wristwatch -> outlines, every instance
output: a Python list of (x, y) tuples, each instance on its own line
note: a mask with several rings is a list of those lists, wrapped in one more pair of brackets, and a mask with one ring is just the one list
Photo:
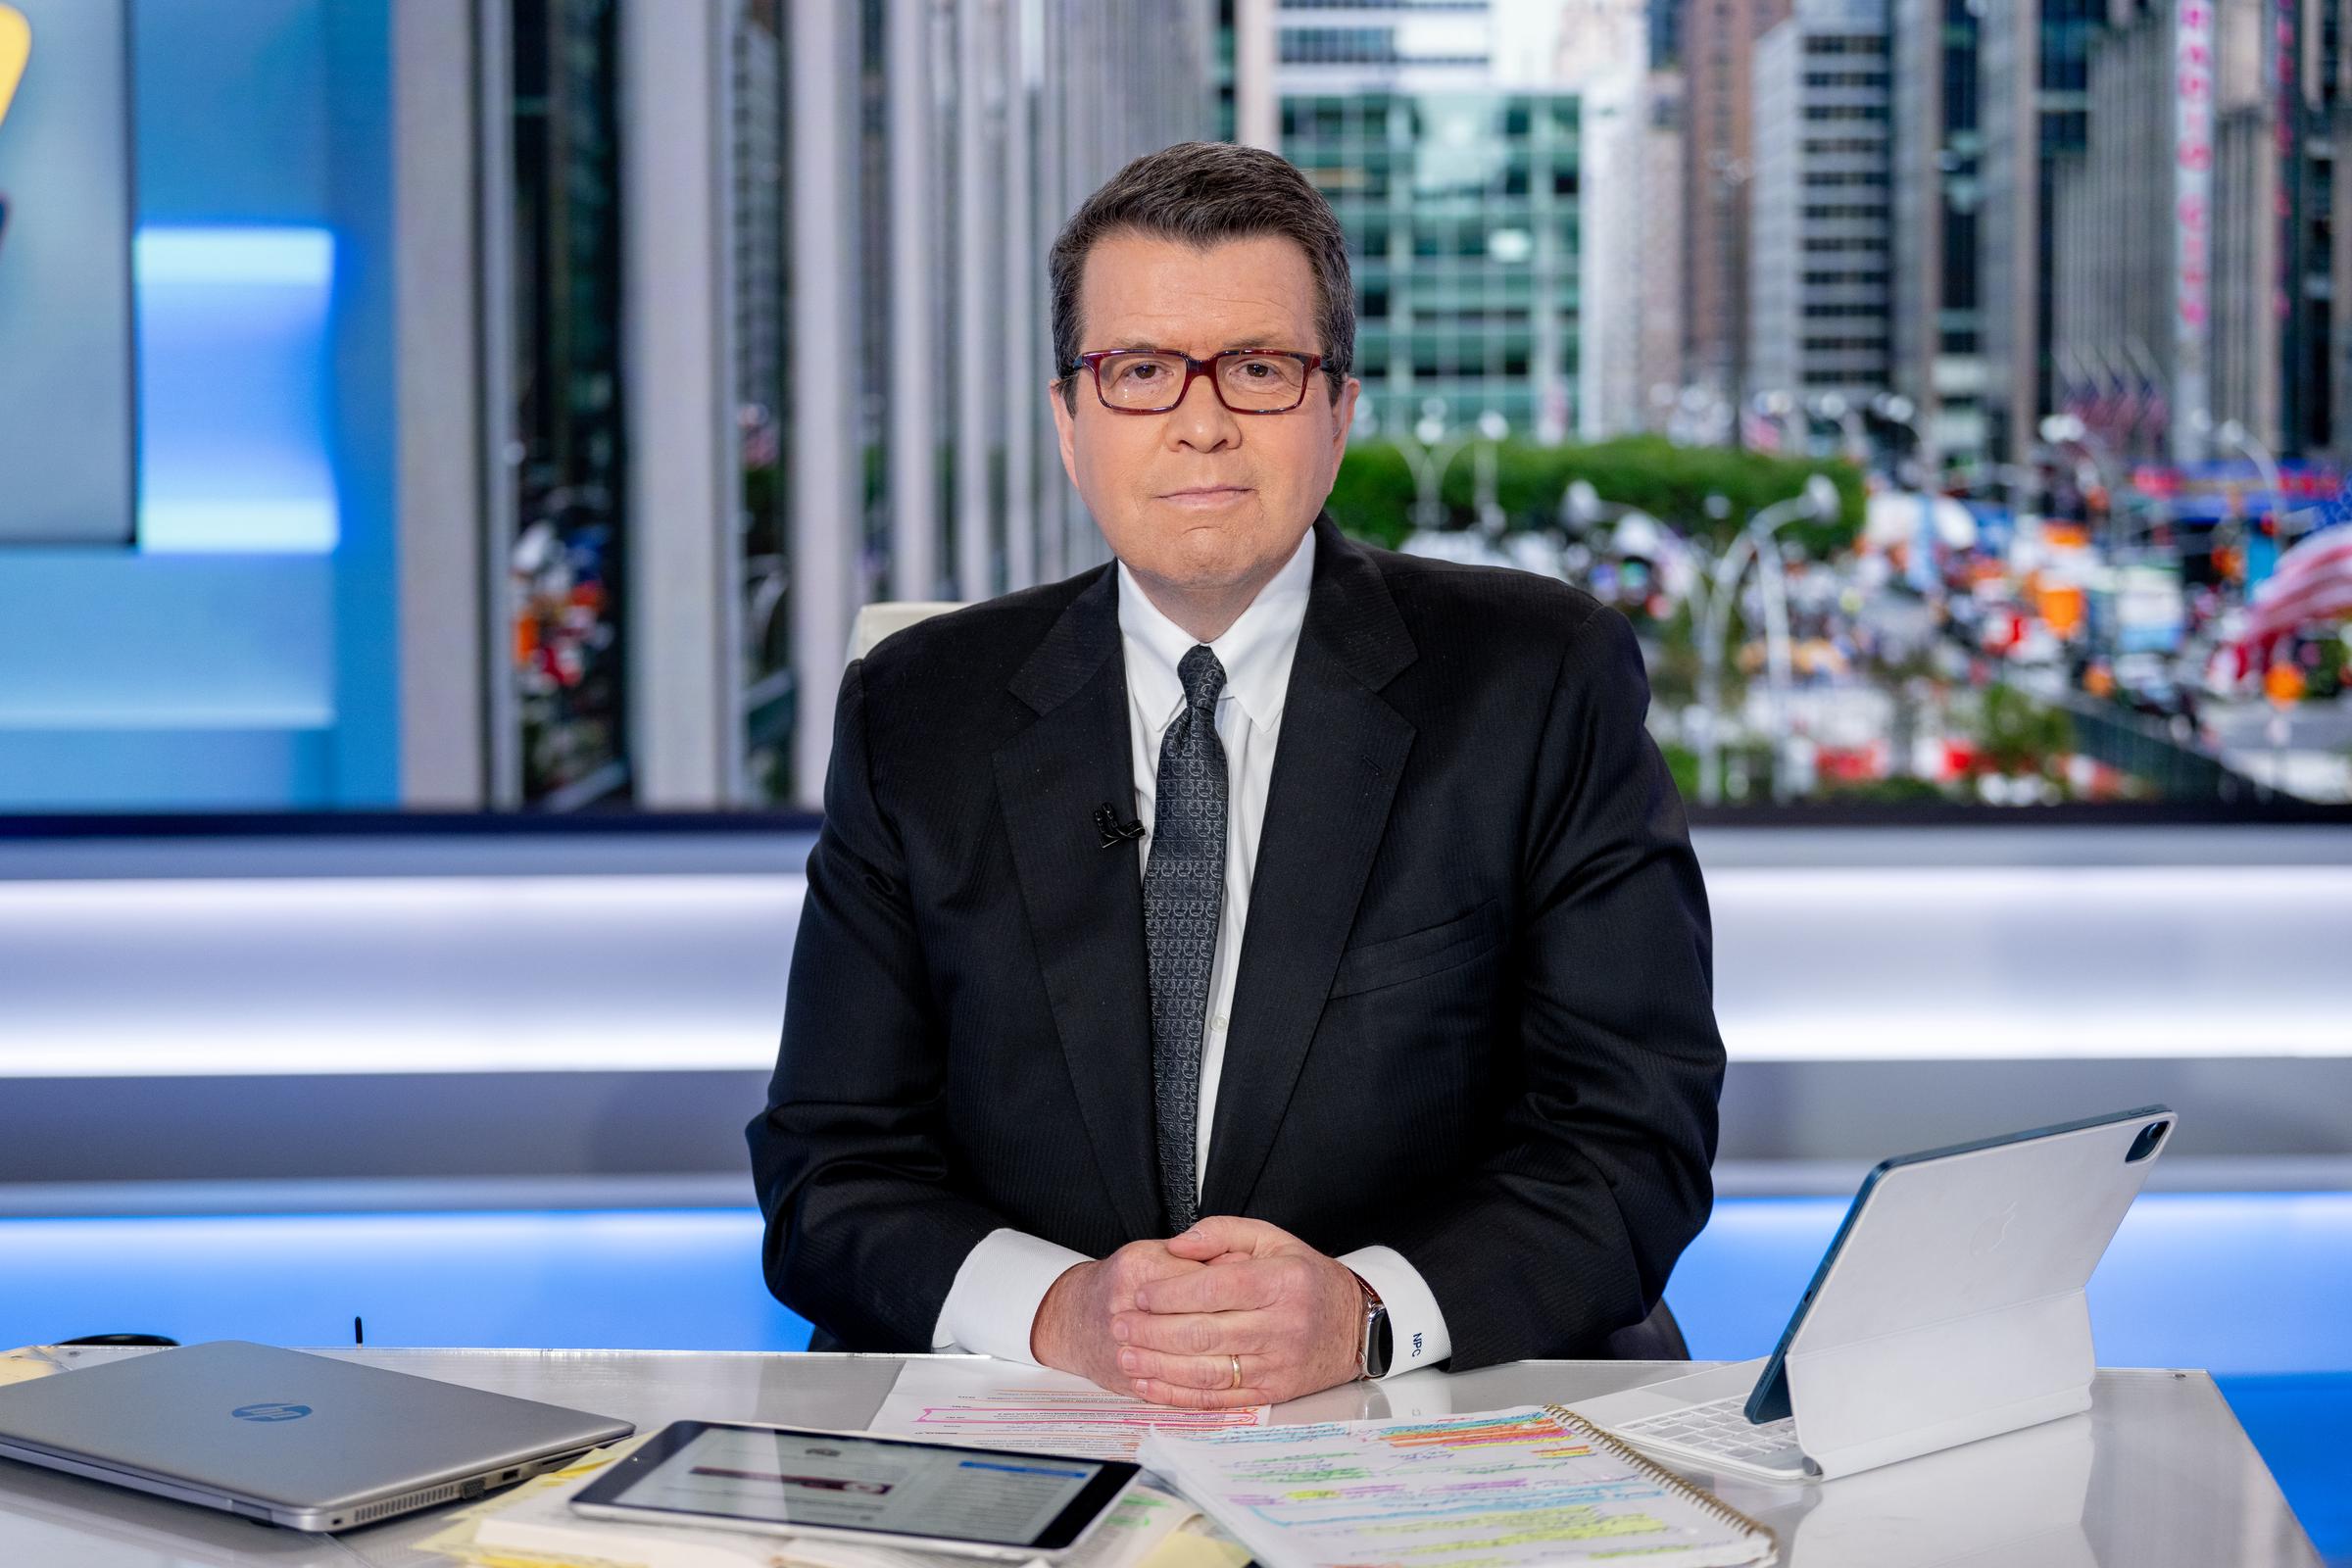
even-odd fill
[(1393, 1355), (1393, 1341), (1388, 1311), (1378, 1293), (1358, 1275), (1357, 1282), (1363, 1298), (1363, 1327), (1357, 1359), (1359, 1380), (1384, 1377), (1389, 1371)]

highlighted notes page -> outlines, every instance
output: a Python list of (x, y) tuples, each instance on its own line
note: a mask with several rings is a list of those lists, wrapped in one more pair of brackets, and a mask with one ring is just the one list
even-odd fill
[(1681, 1489), (1540, 1406), (1428, 1421), (1340, 1422), (1271, 1427), (1205, 1439), (1153, 1435), (1139, 1456), (1235, 1535), (1268, 1568), (1335, 1568), (1339, 1565), (1412, 1564), (1417, 1568), (1501, 1568), (1626, 1558), (1661, 1568), (1712, 1568), (1768, 1562), (1776, 1550), (1771, 1537), (1700, 1494)]

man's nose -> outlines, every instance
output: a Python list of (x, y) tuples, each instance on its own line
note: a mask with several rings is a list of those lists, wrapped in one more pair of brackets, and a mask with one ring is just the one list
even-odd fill
[(1167, 415), (1167, 438), (1171, 444), (1208, 452), (1238, 443), (1240, 431), (1238, 419), (1222, 403), (1213, 384), (1214, 368), (1195, 377), (1175, 409)]

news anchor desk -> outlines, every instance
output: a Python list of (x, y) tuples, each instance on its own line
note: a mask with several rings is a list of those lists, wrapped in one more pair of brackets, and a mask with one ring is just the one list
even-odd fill
[[(1777, 1533), (1791, 1568), (1924, 1568), (1932, 1563), (2005, 1568), (2319, 1568), (2320, 1559), (2240, 1426), (2204, 1372), (2115, 1369), (2098, 1373), (2090, 1413), (1819, 1487), (1786, 1489), (1694, 1476)], [(631, 1419), (644, 1431), (685, 1416), (859, 1429), (870, 1420), (906, 1359), (895, 1356), (634, 1351), (373, 1349), (331, 1351), (350, 1359)], [(414, 1547), (440, 1526), (441, 1508), (333, 1538), (293, 1533), (0, 1459), (0, 1565), (16, 1568), (156, 1568), (188, 1564), (430, 1568), (450, 1560)], [(1276, 1422), (1437, 1414), (1592, 1396), (1690, 1370), (1680, 1363), (1525, 1362), (1463, 1375), (1424, 1372), (1385, 1384), (1349, 1386), (1275, 1408)], [(50, 1352), (78, 1364), (141, 1351), (84, 1349)]]

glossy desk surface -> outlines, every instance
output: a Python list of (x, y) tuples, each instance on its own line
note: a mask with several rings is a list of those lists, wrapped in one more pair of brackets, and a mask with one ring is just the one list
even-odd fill
[[(1692, 1476), (1780, 1534), (1785, 1564), (1925, 1568), (1932, 1563), (2008, 1568), (2318, 1567), (2320, 1560), (2266, 1467), (2205, 1372), (2102, 1370), (2090, 1413), (1821, 1486), (1785, 1488)], [(806, 1354), (474, 1349), (332, 1350), (351, 1359), (630, 1419), (646, 1430), (687, 1416), (859, 1428), (870, 1419), (907, 1358)], [(447, 1512), (439, 1508), (333, 1538), (299, 1534), (0, 1459), (0, 1563), (15, 1568), (158, 1568), (187, 1564), (374, 1565), (378, 1568), (427, 1568), (450, 1560), (415, 1549)], [(1426, 1415), (1588, 1397), (1690, 1370), (1681, 1363), (1526, 1362), (1457, 1376), (1430, 1371), (1379, 1385), (1353, 1385), (1276, 1408), (1276, 1421)], [(49, 1352), (80, 1364), (140, 1351), (90, 1349)]]

